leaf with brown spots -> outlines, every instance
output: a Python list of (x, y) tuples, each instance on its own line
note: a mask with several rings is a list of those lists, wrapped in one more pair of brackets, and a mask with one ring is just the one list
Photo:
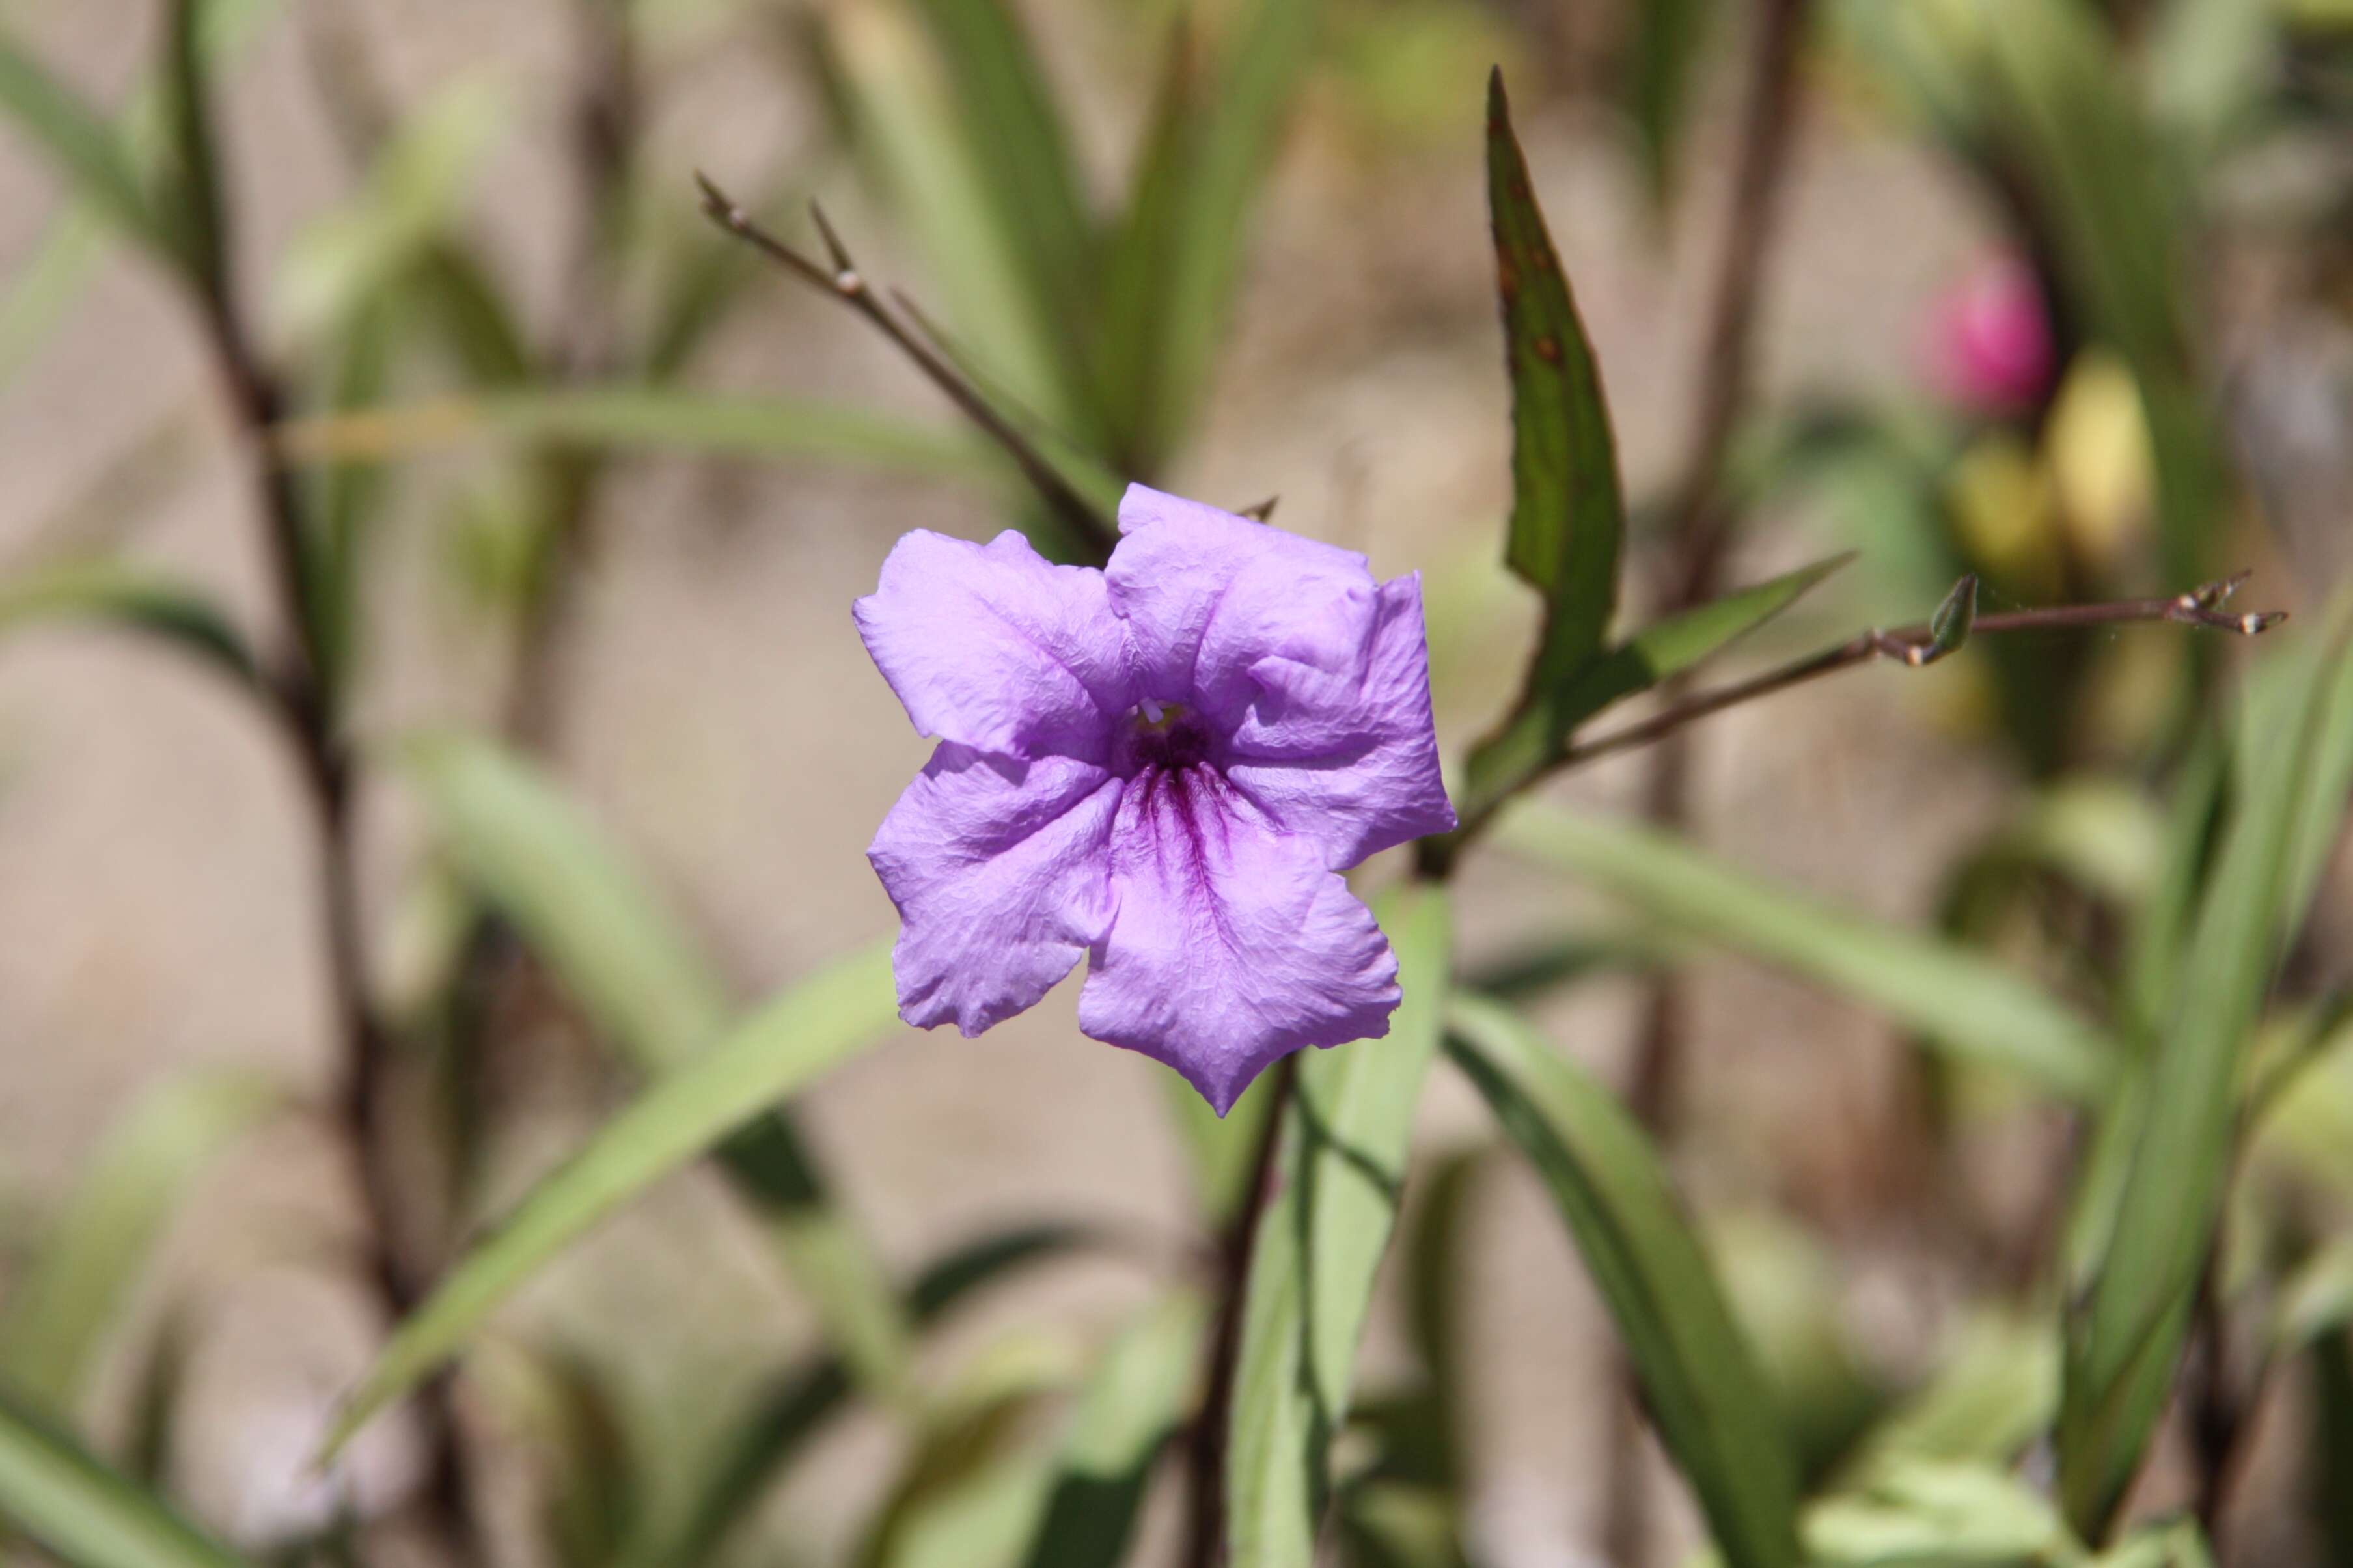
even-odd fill
[[(1582, 668), (1600, 653), (1614, 609), (1624, 515), (1612, 432), (1595, 361), (1533, 190), (1525, 157), (1514, 135), (1499, 70), (1491, 78), (1487, 147), (1492, 226), (1513, 399), (1513, 500), (1506, 559), (1512, 569), (1546, 596), (1545, 632), (1513, 723), (1523, 730), (1550, 731), (1545, 717)], [(1504, 752), (1520, 753), (1499, 734), (1470, 760), (1473, 788), (1491, 775), (1519, 771)]]

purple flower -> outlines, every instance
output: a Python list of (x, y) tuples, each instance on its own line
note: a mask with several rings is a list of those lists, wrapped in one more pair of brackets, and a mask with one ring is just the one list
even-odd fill
[(1122, 538), (1106, 570), (1050, 565), (1010, 531), (984, 546), (919, 530), (900, 540), (854, 617), (869, 651), (919, 731), (942, 742), (882, 824), (868, 855), (903, 920), (894, 956), (902, 1016), (924, 1028), (953, 1020), (970, 1037), (1034, 1005), (1086, 954), (1079, 1025), (1090, 1037), (1154, 1057), (1186, 1076), (1221, 1115), (1266, 1065), (1294, 1049), (1382, 1036), (1399, 1000), (1396, 960), (1373, 917), (1336, 874), (1379, 850), (1453, 826), (1434, 746), (1418, 574), (1376, 584), (1364, 557), (1135, 485), (1118, 511)]

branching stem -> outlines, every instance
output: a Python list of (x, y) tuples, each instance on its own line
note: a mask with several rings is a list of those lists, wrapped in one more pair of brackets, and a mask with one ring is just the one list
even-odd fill
[(928, 342), (922, 331), (910, 326), (864, 277), (820, 207), (812, 203), (811, 211), (831, 264), (821, 264), (772, 235), (706, 176), (698, 174), (705, 213), (713, 222), (814, 288), (848, 304), (892, 342), (978, 428), (1005, 451), (1061, 522), (1100, 557), (1106, 559), (1117, 537), (1115, 526), (1072, 485), (1027, 436), (998, 413), (964, 373)]

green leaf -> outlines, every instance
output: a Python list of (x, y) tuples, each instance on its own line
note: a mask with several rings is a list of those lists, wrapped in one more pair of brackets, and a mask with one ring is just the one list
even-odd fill
[[(413, 744), (406, 758), (448, 855), (465, 879), (514, 923), (637, 1071), (652, 1079), (678, 1071), (722, 1033), (730, 1007), (716, 969), (589, 817), (514, 754), (489, 742), (451, 736)], [(889, 1389), (903, 1376), (908, 1352), (906, 1323), (878, 1262), (829, 1202), (797, 1129), (780, 1107), (729, 1136), (717, 1152), (734, 1184), (761, 1211), (797, 1283), (869, 1385)]]
[(1992, 1311), (1963, 1326), (1939, 1368), (1872, 1430), (1843, 1468), (1850, 1484), (1863, 1484), (1904, 1460), (1970, 1460), (2006, 1467), (2046, 1430), (2058, 1406), (2061, 1355), (2057, 1323), (2047, 1317), (2022, 1317)]
[(1499, 69), (1490, 78), (1487, 163), (1491, 220), (1513, 400), (1513, 501), (1506, 561), (1545, 600), (1544, 632), (1528, 686), (1529, 703), (1542, 702), (1600, 648), (1614, 611), (1625, 516), (1609, 416), (1594, 357), (1532, 187), (1526, 163), (1514, 134)]
[(1828, 1499), (1809, 1510), (1804, 1530), (1810, 1562), (1819, 1568), (1894, 1568), (1898, 1565), (1933, 1564), (1939, 1568), (2018, 1568), (2021, 1564), (2071, 1563), (2081, 1559), (2081, 1548), (2046, 1499), (2017, 1477), (1982, 1465), (1913, 1460), (1894, 1467), (1860, 1493)]
[(540, 1489), (542, 1538), (563, 1568), (603, 1568), (644, 1509), (644, 1476), (630, 1442), (628, 1419), (611, 1379), (585, 1356), (561, 1347), (543, 1349), (494, 1338), (469, 1368), (469, 1393), (500, 1413), (501, 1427), (519, 1433), (544, 1473)]
[(1209, 1230), (1221, 1231), (1252, 1194), (1249, 1190), (1274, 1098), (1266, 1076), (1248, 1088), (1221, 1118), (1189, 1083), (1175, 1074), (1161, 1075), (1166, 1100), (1190, 1157), (1199, 1215)]
[(418, 264), (449, 227), (470, 180), (481, 168), (491, 145), (512, 117), (510, 97), (485, 77), (470, 76), (441, 89), (403, 118), (351, 197), (306, 225), (284, 255), (273, 298), (281, 330), (299, 342), (336, 331), (353, 310)]
[(1482, 744), (1472, 759), (1462, 807), (1464, 817), (1473, 819), (1519, 789), (1555, 762), (1562, 743), (1577, 727), (1614, 703), (1688, 671), (1780, 614), (1809, 590), (1855, 558), (1851, 551), (1654, 622), (1584, 666), (1545, 701), (1523, 708), (1496, 737)]
[(1028, 1568), (1118, 1568), (1131, 1542), (1153, 1462), (1186, 1416), (1193, 1394), (1207, 1313), (1198, 1297), (1182, 1292), (1156, 1304), (1121, 1333), (1104, 1352), (1079, 1394), (1078, 1408), (1063, 1438), (1058, 1469), (1041, 1521), (1023, 1559)]
[(203, 1535), (163, 1501), (103, 1464), (66, 1434), (0, 1388), (0, 1515), (71, 1568), (248, 1568), (241, 1559)]
[(989, 181), (976, 161), (987, 154), (959, 132), (942, 62), (899, 9), (881, 0), (849, 0), (823, 14), (824, 37), (853, 141), (923, 247), (946, 317), (970, 342), (977, 359), (1017, 403), (1050, 426), (1069, 426), (1086, 412), (1062, 380), (1066, 363), (1054, 330), (1033, 298), (1012, 238), (999, 224)]
[(223, 178), (214, 125), (209, 64), (202, 42), (213, 0), (170, 0), (167, 9), (164, 102), (168, 162), (157, 184), (157, 202), (169, 205), (190, 271), (208, 294), (217, 294), (227, 289), (227, 231), (222, 195)]
[[(75, 299), (96, 275), (110, 222), (105, 205), (77, 195), (25, 250), (31, 259), (19, 268), (0, 305), (0, 384), (11, 379), (70, 314)], [(213, 0), (204, 10), (197, 36), (206, 71), (216, 71), (242, 52), (279, 7), (279, 0)], [(134, 89), (112, 131), (131, 162), (132, 188), (142, 189), (139, 171), (159, 164), (164, 151), (164, 91), (152, 77)]]
[(604, 1218), (754, 1119), (875, 1041), (897, 1020), (888, 942), (869, 945), (784, 990), (710, 1047), (664, 1076), (604, 1124), (573, 1157), (530, 1190), (509, 1215), (452, 1266), (432, 1295), (405, 1320), (342, 1410), (324, 1449), (330, 1456), (364, 1422), (405, 1394), (467, 1342), (509, 1294)]
[(2324, 713), (2344, 649), (2333, 641), (2302, 655), (2278, 703), (2282, 722), (2250, 739), (2254, 752), (2194, 927), (2175, 1005), (2146, 1070), (2146, 1092), (2134, 1098), (2140, 1116), (2110, 1231), (2086, 1300), (2072, 1323), (2058, 1442), (2061, 1491), (2068, 1517), (2087, 1539), (2102, 1535), (2139, 1463), (2172, 1375), (2197, 1279), (2209, 1249), (2228, 1176), (2242, 1054), (2258, 1016), (2280, 946), (2288, 863)]
[(2281, 1283), (2273, 1307), (2270, 1337), (2272, 1354), (2284, 1360), (2328, 1334), (2336, 1333), (2353, 1321), (2353, 1237), (2337, 1237), (2314, 1250)]
[(960, 109), (967, 153), (987, 185), (1002, 242), (1015, 254), (1038, 320), (1060, 338), (1065, 395), (1075, 401), (1084, 396), (1086, 374), (1080, 345), (1097, 281), (1093, 268), (1095, 237), (1067, 133), (1038, 58), (1012, 10), (1003, 0), (918, 0)]
[(1799, 1563), (1796, 1460), (1767, 1384), (1743, 1337), (1655, 1152), (1637, 1123), (1607, 1091), (1554, 1051), (1511, 1010), (1473, 995), (1457, 994), (1448, 1010), (1448, 1048), (1546, 1184), (1616, 1324), (1662, 1439), (1692, 1487), (1725, 1560), (1734, 1568), (1773, 1568)]
[(1675, 184), (1676, 158), (1686, 132), (1700, 57), (1718, 7), (1710, 0), (1651, 0), (1638, 7), (1624, 78), (1629, 110), (1638, 132), (1651, 199), (1660, 211), (1669, 207)]
[[(811, 1357), (775, 1381), (718, 1450), (724, 1458), (706, 1470), (701, 1489), (674, 1536), (644, 1539), (621, 1559), (631, 1568), (694, 1568), (710, 1560), (832, 1416), (848, 1405), (851, 1391), (848, 1371), (839, 1354), (826, 1353)], [(963, 1244), (921, 1270), (908, 1294), (908, 1314), (918, 1326), (930, 1326), (979, 1290), (1031, 1264), (1059, 1258), (1089, 1242), (1089, 1233), (1068, 1226), (1031, 1226)]]
[(1253, 209), (1317, 42), (1320, 0), (1256, 0), (1205, 70), (1189, 36), (1174, 38), (1125, 213), (1109, 243), (1106, 264), (1104, 395), (1113, 413), (1115, 456), (1133, 473), (1148, 477), (1159, 471), (1196, 420), (1208, 390), (1240, 273)]
[(1329, 1447), (1347, 1417), (1355, 1360), (1376, 1276), (1398, 1215), (1413, 1114), (1438, 1039), (1449, 968), (1451, 924), (1447, 894), (1435, 885), (1418, 883), (1392, 889), (1374, 902), (1398, 960), (1404, 999), (1385, 1040), (1300, 1054), (1293, 1096), (1282, 1112), (1277, 1193), (1258, 1223), (1245, 1300), (1228, 1450), (1227, 1528), (1230, 1568), (1306, 1568), (1330, 1495)]
[(1499, 824), (1499, 841), (1520, 855), (1569, 872), (1636, 907), (1673, 931), (1716, 942), (1872, 1007), (1949, 1052), (2022, 1072), (2048, 1089), (2075, 1100), (2094, 1100), (2113, 1078), (2118, 1052), (2100, 1032), (2033, 985), (1966, 948), (1894, 927), (1747, 874), (1656, 830), (1622, 822), (1588, 819), (1541, 803), (1523, 802)]
[(0, 34), (0, 112), (9, 116), (54, 165), (72, 194), (107, 221), (185, 274), (195, 264), (185, 232), (149, 197), (121, 138), (79, 95), (56, 79), (11, 38)]
[(268, 1077), (241, 1069), (206, 1068), (174, 1076), (147, 1089), (106, 1133), (52, 1227), (50, 1240), (10, 1293), (0, 1321), (0, 1378), (23, 1396), (62, 1415), (76, 1406), (94, 1352), (106, 1334), (121, 1321), (131, 1295), (174, 1210), (205, 1167), (227, 1146), (288, 1105), (286, 1089)]
[(870, 463), (897, 470), (961, 479), (995, 479), (1006, 473), (1002, 460), (976, 439), (899, 418), (812, 400), (711, 394), (624, 384), (493, 393), (299, 418), (280, 426), (277, 445), (288, 461), (307, 462), (393, 458), (482, 441), (592, 447), (648, 447), (752, 458), (811, 458)]
[(112, 622), (166, 642), (229, 674), (240, 685), (257, 685), (262, 678), (243, 639), (210, 601), (195, 591), (153, 573), (107, 561), (89, 561), (37, 569), (0, 582), (0, 631), (60, 618)]

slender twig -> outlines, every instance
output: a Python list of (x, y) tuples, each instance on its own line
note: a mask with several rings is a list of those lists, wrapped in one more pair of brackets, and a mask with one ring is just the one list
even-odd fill
[(1296, 1052), (1277, 1063), (1266, 1090), (1271, 1100), (1248, 1187), (1220, 1241), (1218, 1261), (1219, 1300), (1210, 1339), (1203, 1401), (1193, 1426), (1188, 1445), (1187, 1535), (1179, 1562), (1188, 1568), (1215, 1568), (1226, 1560), (1228, 1546), (1225, 1529), (1227, 1450), (1250, 1270), (1256, 1236), (1277, 1185), (1279, 1149), (1295, 1086), (1298, 1058)]
[[(1649, 718), (1563, 747), (1529, 782), (1665, 740), (1698, 721), (1725, 710), (1856, 666), (1883, 660), (1919, 669), (1939, 662), (1925, 623), (1892, 630), (1866, 629), (1841, 643), (1742, 679), (1684, 697)], [(2169, 598), (2135, 599), (1978, 615), (1971, 636), (2042, 632), (2124, 624), (2172, 623), (2251, 637), (2268, 631), (2288, 618), (2284, 610), (2230, 615), (2216, 608), (2248, 575), (2242, 573)], [(1446, 843), (1449, 861), (1488, 826), (1504, 801), (1466, 819)]]
[[(292, 631), (294, 641), (264, 682), (269, 711), (296, 757), (318, 835), (319, 889), (331, 1005), (339, 1053), (339, 1079), (334, 1100), (365, 1210), (364, 1267), (388, 1316), (397, 1321), (421, 1298), (426, 1281), (404, 1253), (404, 1209), (390, 1153), (382, 1095), (390, 1065), (386, 1039), (369, 1005), (358, 882), (351, 752), (336, 721), (331, 633), (311, 608), (314, 596), (307, 578), (304, 512), (290, 472), (271, 455), (271, 435), (288, 407), (283, 389), (258, 348), (243, 314), (227, 258), (231, 253), (227, 212), (216, 208), (216, 261), (195, 279), (196, 301), (210, 349), (250, 459), (262, 516), (264, 547), (278, 607)], [(427, 1502), (430, 1526), (453, 1563), (476, 1562), (468, 1480), (458, 1445), (454, 1410), (446, 1378), (429, 1384), (418, 1408), (429, 1447)]]
[(1091, 549), (1106, 557), (1116, 538), (1115, 527), (1070, 483), (1028, 437), (999, 414), (967, 377), (904, 321), (868, 282), (822, 211), (813, 202), (811, 210), (831, 265), (821, 264), (776, 238), (707, 177), (698, 174), (705, 214), (715, 223), (816, 289), (846, 303), (883, 334), (983, 433), (1003, 448), (1059, 519)]

